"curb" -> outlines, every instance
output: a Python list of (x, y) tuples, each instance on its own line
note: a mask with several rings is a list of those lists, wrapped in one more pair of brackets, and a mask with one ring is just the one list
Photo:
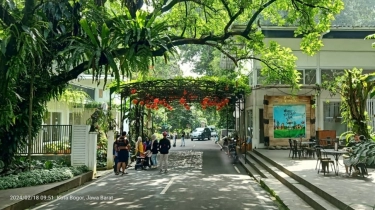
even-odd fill
[[(64, 192), (82, 185), (87, 182), (92, 180), (93, 175), (93, 171), (91, 171), (84, 174), (74, 177), (69, 180), (64, 181), (61, 184), (34, 195), (35, 197), (46, 196), (56, 196)], [(46, 200), (30, 199), (32, 200), (21, 200), (2, 209), (3, 210), (20, 210), (29, 208), (38, 204), (39, 203), (46, 202)]]

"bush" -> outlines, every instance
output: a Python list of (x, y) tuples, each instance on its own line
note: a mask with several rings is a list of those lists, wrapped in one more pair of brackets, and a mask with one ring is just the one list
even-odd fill
[(49, 170), (45, 169), (38, 169), (30, 171), (20, 173), (16, 175), (11, 175), (0, 177), (0, 190), (12, 188), (24, 187), (33, 186), (62, 181), (66, 180), (78, 175), (88, 172), (88, 168), (85, 166), (79, 166), (77, 167), (69, 167), (53, 168)]

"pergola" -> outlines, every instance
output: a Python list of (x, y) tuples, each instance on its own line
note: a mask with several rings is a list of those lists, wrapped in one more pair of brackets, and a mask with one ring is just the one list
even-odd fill
[[(135, 109), (135, 119), (129, 119), (129, 123), (135, 120), (135, 135), (138, 136), (141, 130), (143, 136), (143, 117), (141, 117), (144, 108), (151, 109), (158, 109), (159, 106), (163, 106), (171, 110), (170, 101), (178, 101), (188, 109), (190, 108), (190, 103), (200, 103), (203, 108), (210, 106), (216, 106), (217, 110), (218, 110), (227, 105), (235, 105), (239, 94), (244, 94), (244, 90), (238, 88), (235, 82), (226, 82), (203, 79), (196, 79), (180, 78), (178, 79), (156, 80), (129, 83), (119, 86), (121, 87), (111, 87), (110, 94), (116, 93), (120, 94), (121, 106), (120, 110), (121, 116), (121, 121), (120, 128), (123, 132), (123, 122), (126, 118), (125, 113), (131, 109)], [(124, 106), (127, 99), (130, 99), (128, 108)]]

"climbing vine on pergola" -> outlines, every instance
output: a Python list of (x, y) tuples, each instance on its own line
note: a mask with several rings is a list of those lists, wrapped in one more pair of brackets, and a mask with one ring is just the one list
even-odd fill
[(177, 100), (185, 109), (189, 110), (191, 103), (200, 103), (203, 109), (210, 107), (215, 106), (218, 111), (230, 103), (232, 97), (234, 97), (239, 94), (243, 95), (250, 92), (249, 85), (236, 81), (208, 79), (200, 79), (180, 78), (178, 79), (158, 80), (140, 81), (132, 82), (111, 88), (111, 94), (115, 92), (121, 95), (121, 111), (122, 121), (125, 119), (123, 106), (123, 102), (128, 101), (134, 105), (129, 107), (135, 108), (136, 114), (136, 135), (139, 135), (139, 126), (141, 123), (140, 110), (147, 109), (153, 109), (157, 110), (160, 107), (164, 107), (169, 110), (174, 109), (170, 103)]

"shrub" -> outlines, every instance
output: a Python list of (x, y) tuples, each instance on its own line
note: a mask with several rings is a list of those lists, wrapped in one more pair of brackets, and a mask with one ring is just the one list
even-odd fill
[(0, 190), (12, 188), (24, 187), (40, 185), (50, 183), (66, 180), (83, 173), (88, 172), (88, 168), (85, 166), (79, 166), (77, 167), (69, 167), (53, 168), (49, 170), (45, 169), (38, 169), (30, 171), (20, 173), (16, 175), (11, 175), (0, 177)]

